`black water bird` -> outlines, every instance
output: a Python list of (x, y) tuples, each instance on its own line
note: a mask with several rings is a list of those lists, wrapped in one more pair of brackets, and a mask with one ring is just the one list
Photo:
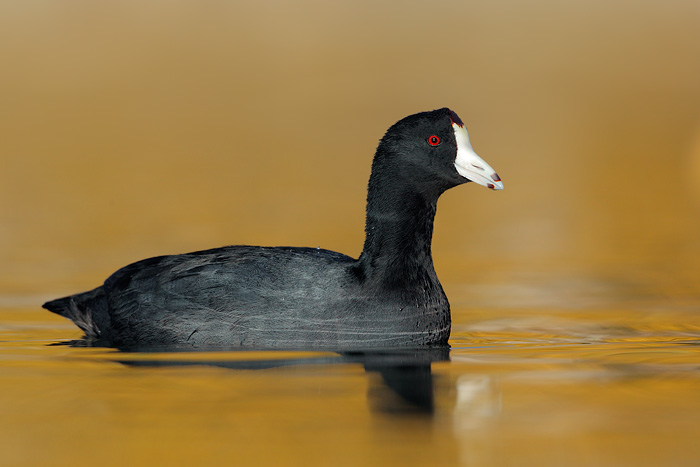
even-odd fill
[(44, 303), (44, 308), (68, 318), (84, 331), (86, 339), (97, 344), (123, 348), (163, 345), (194, 347), (314, 349), (353, 349), (438, 346), (447, 344), (451, 323), (449, 303), (432, 265), (431, 243), (437, 200), (446, 189), (471, 181), (495, 190), (504, 188), (496, 172), (473, 151), (466, 128), (455, 112), (445, 108), (409, 116), (392, 125), (378, 144), (368, 185), (365, 246), (358, 259), (320, 248), (232, 246), (184, 254), (155, 257), (137, 262), (116, 271), (97, 289)]

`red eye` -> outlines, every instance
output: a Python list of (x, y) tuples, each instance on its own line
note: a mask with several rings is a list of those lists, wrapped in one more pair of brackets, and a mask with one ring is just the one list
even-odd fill
[(440, 139), (438, 136), (434, 135), (428, 138), (428, 143), (433, 146), (436, 146), (440, 144)]

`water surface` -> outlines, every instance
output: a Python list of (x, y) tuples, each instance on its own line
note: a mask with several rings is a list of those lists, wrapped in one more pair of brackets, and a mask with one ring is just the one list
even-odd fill
[(5, 306), (0, 313), (0, 384), (4, 397), (0, 400), (2, 460), (7, 465), (69, 465), (86, 458), (110, 465), (159, 462), (178, 464), (261, 463), (358, 465), (367, 463), (477, 465), (693, 465), (700, 457), (697, 439), (700, 434), (700, 315), (679, 305), (665, 310), (456, 310), (450, 351), (383, 353), (342, 355), (330, 352), (263, 352), (127, 353), (105, 348), (79, 348), (56, 344), (80, 337), (80, 333), (66, 320), (35, 308)]

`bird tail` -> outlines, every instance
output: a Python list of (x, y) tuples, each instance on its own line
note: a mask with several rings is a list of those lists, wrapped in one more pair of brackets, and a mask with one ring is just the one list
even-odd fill
[(101, 336), (101, 331), (97, 324), (95, 314), (102, 312), (103, 307), (106, 314), (106, 302), (102, 287), (99, 287), (93, 290), (49, 301), (43, 304), (42, 307), (52, 312), (72, 320), (85, 333), (86, 337), (96, 339)]

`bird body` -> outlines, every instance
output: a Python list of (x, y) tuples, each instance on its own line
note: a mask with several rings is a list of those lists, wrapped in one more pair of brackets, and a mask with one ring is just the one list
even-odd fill
[[(502, 182), (491, 168), (473, 152), (461, 120), (447, 108), (406, 117), (390, 128), (377, 149), (368, 188), (366, 234), (363, 251), (358, 259), (319, 248), (236, 246), (145, 259), (118, 270), (94, 290), (47, 302), (43, 307), (73, 320), (93, 343), (124, 348), (165, 345), (184, 347), (348, 349), (437, 346), (447, 344), (450, 332), (450, 306), (432, 264), (431, 243), (437, 199), (446, 189), (473, 180), (492, 188), (502, 188)], [(468, 179), (464, 168), (468, 159), (482, 168)]]

